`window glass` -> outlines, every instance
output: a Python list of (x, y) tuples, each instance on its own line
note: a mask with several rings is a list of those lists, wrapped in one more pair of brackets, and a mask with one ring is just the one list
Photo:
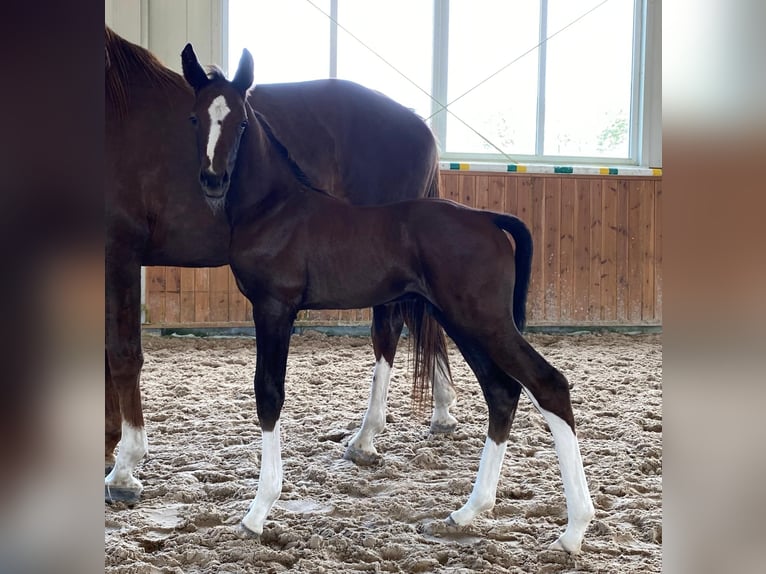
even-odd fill
[[(330, 23), (327, 17), (305, 0), (229, 0), (229, 19), (228, 62), (229, 74), (234, 74), (244, 47), (253, 54), (255, 83), (272, 83), (310, 80), (329, 77)], [(329, 14), (331, 0), (311, 0)]]
[[(534, 154), (536, 117), (538, 52), (534, 48), (538, 43), (540, 2), (527, 0), (481, 0), (451, 0), (449, 19), (449, 46), (448, 101), (458, 100), (449, 106), (445, 151), (452, 153), (500, 153), (451, 114), (457, 116), (506, 153)], [(477, 87), (479, 83), (505, 66), (507, 67)], [(473, 91), (460, 98), (468, 89)]]
[[(547, 48), (544, 155), (553, 155), (627, 158), (629, 154), (629, 134), (632, 81), (633, 39), (633, 0), (611, 0), (597, 8), (548, 41)], [(599, 0), (548, 0), (548, 35), (551, 35), (599, 4)]]
[(338, 0), (338, 39), (337, 76), (379, 91), (415, 111), (424, 118), (430, 115), (433, 35), (433, 2), (402, 0)]

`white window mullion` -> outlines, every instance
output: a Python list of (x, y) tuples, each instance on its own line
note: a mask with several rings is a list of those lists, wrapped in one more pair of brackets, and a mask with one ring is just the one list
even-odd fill
[(329, 65), (329, 78), (337, 78), (337, 53), (338, 31), (338, 0), (331, 0), (330, 7), (330, 42)]
[(539, 157), (544, 155), (545, 117), (546, 71), (547, 46), (548, 0), (541, 0), (540, 5), (539, 40), (538, 63), (538, 80), (536, 124), (535, 155)]
[(448, 57), (449, 35), (449, 0), (434, 0), (433, 47), (431, 121), (431, 128), (439, 143), (442, 151), (446, 150), (447, 122), (447, 110), (441, 108), (447, 103), (448, 91)]

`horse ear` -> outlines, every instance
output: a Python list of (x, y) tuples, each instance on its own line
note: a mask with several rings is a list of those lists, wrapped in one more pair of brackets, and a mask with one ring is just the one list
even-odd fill
[(252, 55), (247, 49), (244, 49), (235, 75), (231, 83), (243, 96), (253, 83), (254, 78), (254, 74), (253, 70), (254, 66)]
[(181, 54), (183, 73), (184, 77), (189, 84), (197, 91), (201, 89), (210, 81), (205, 72), (199, 63), (191, 44), (187, 43)]

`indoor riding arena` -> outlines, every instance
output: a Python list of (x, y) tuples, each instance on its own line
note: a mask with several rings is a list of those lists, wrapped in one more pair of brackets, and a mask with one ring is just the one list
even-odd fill
[[(660, 573), (663, 543), (662, 291), (663, 204), (659, 77), (660, 8), (645, 0), (499, 2), (299, 0), (280, 2), (228, 0), (170, 3), (105, 1), (107, 94), (120, 93), (112, 132), (107, 112), (107, 141), (114, 141), (115, 158), (144, 150), (120, 130), (131, 122), (143, 90), (158, 89), (157, 107), (176, 89), (187, 95), (152, 119), (179, 116), (166, 146), (177, 146), (189, 161), (139, 166), (135, 180), (114, 171), (113, 218), (107, 217), (107, 264), (105, 570), (108, 574), (306, 572)], [(203, 190), (200, 157), (213, 168), (215, 117), (198, 119), (211, 124), (210, 139), (198, 145), (188, 120), (196, 94), (183, 81), (181, 51), (191, 43), (200, 63), (219, 66), (226, 78), (241, 77), (243, 47), (253, 54), (255, 86), (338, 77), (383, 93), (426, 121), (437, 151), (428, 165), (438, 197), (471, 208), (513, 215), (529, 228), (533, 249), (525, 263), (518, 239), (509, 234), (520, 284), (530, 263), (523, 339), (566, 379), (575, 432), (518, 378), (502, 373), (521, 393), (506, 442), (499, 446), (488, 434), (489, 411), (507, 398), (478, 382), (478, 373), (497, 372), (466, 351), (476, 341), (426, 296), (428, 310), (461, 336), (446, 339), (447, 370), (438, 360), (431, 376), (448, 373), (456, 396), (446, 406), (457, 424), (433, 425), (443, 400), (437, 390), (422, 403), (414, 395), (417, 338), (407, 322), (391, 365), (379, 356), (371, 335), (375, 318), (370, 308), (295, 308), (284, 375), (284, 402), (275, 430), (261, 422), (253, 386), (263, 385), (256, 372), (272, 363), (252, 318), (264, 316), (261, 301), (243, 287), (253, 276), (238, 276), (228, 237), (251, 215), (232, 217), (245, 185), (216, 212)], [(286, 156), (310, 182), (332, 196), (360, 180), (341, 180), (367, 154), (357, 145), (348, 156), (321, 139), (285, 134), (274, 115), (273, 132)], [(167, 70), (165, 84), (149, 88), (152, 71), (110, 93), (109, 74), (132, 64), (115, 40), (147, 49)], [(156, 210), (136, 217), (146, 228), (138, 255), (122, 247), (139, 241), (121, 234), (125, 212), (118, 204), (133, 185), (146, 195), (126, 203)], [(382, 121), (363, 128), (380, 171), (365, 167), (368, 178), (414, 169), (384, 158), (383, 136), (394, 123)], [(209, 221), (204, 229), (185, 206), (172, 221), (173, 199), (146, 199), (154, 187), (185, 192)], [(331, 105), (317, 123), (342, 126), (328, 141), (340, 142), (352, 125), (348, 106)], [(379, 414), (372, 456), (350, 460), (350, 447)], [(480, 307), (486, 297), (513, 286), (490, 283), (472, 292), (452, 293), (456, 302)], [(245, 518), (263, 507), (256, 494), (278, 483), (282, 480), (258, 534)], [(334, 301), (354, 301), (352, 268), (334, 270), (342, 285)], [(329, 150), (339, 170), (323, 180), (309, 162)], [(455, 518), (484, 496), (492, 499), (466, 524)], [(290, 238), (252, 234), (252, 252)], [(590, 499), (594, 513), (579, 523), (577, 501)], [(338, 249), (356, 249), (352, 235), (335, 237)], [(514, 328), (496, 321), (483, 326), (490, 335)], [(316, 104), (304, 98), (293, 103), (296, 117)], [(348, 195), (349, 204), (386, 204), (385, 196), (361, 202)], [(277, 284), (281, 278), (259, 277), (257, 285)], [(461, 251), (470, 251), (477, 242), (467, 236)], [(561, 478), (579, 469), (584, 481)], [(380, 386), (384, 364), (391, 386)], [(246, 173), (273, 167), (252, 164)], [(241, 125), (243, 141), (254, 127)], [(234, 169), (245, 172), (241, 153)], [(585, 535), (569, 534), (580, 523)]]

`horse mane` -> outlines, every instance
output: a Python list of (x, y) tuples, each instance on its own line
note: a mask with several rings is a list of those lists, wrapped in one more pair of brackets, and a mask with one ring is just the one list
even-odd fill
[(149, 51), (124, 39), (105, 25), (105, 91), (106, 99), (114, 105), (120, 118), (125, 117), (128, 113), (130, 101), (130, 77), (132, 73), (140, 72), (151, 83), (164, 90), (178, 88), (185, 90), (190, 90), (183, 77), (166, 67)]
[(259, 112), (251, 108), (253, 113), (267, 137), (269, 141), (279, 154), (285, 160), (293, 174), (301, 185), (311, 190), (328, 196), (333, 197), (329, 192), (315, 186), (310, 179), (290, 153), (286, 147), (278, 138), (270, 125), (264, 116)]

